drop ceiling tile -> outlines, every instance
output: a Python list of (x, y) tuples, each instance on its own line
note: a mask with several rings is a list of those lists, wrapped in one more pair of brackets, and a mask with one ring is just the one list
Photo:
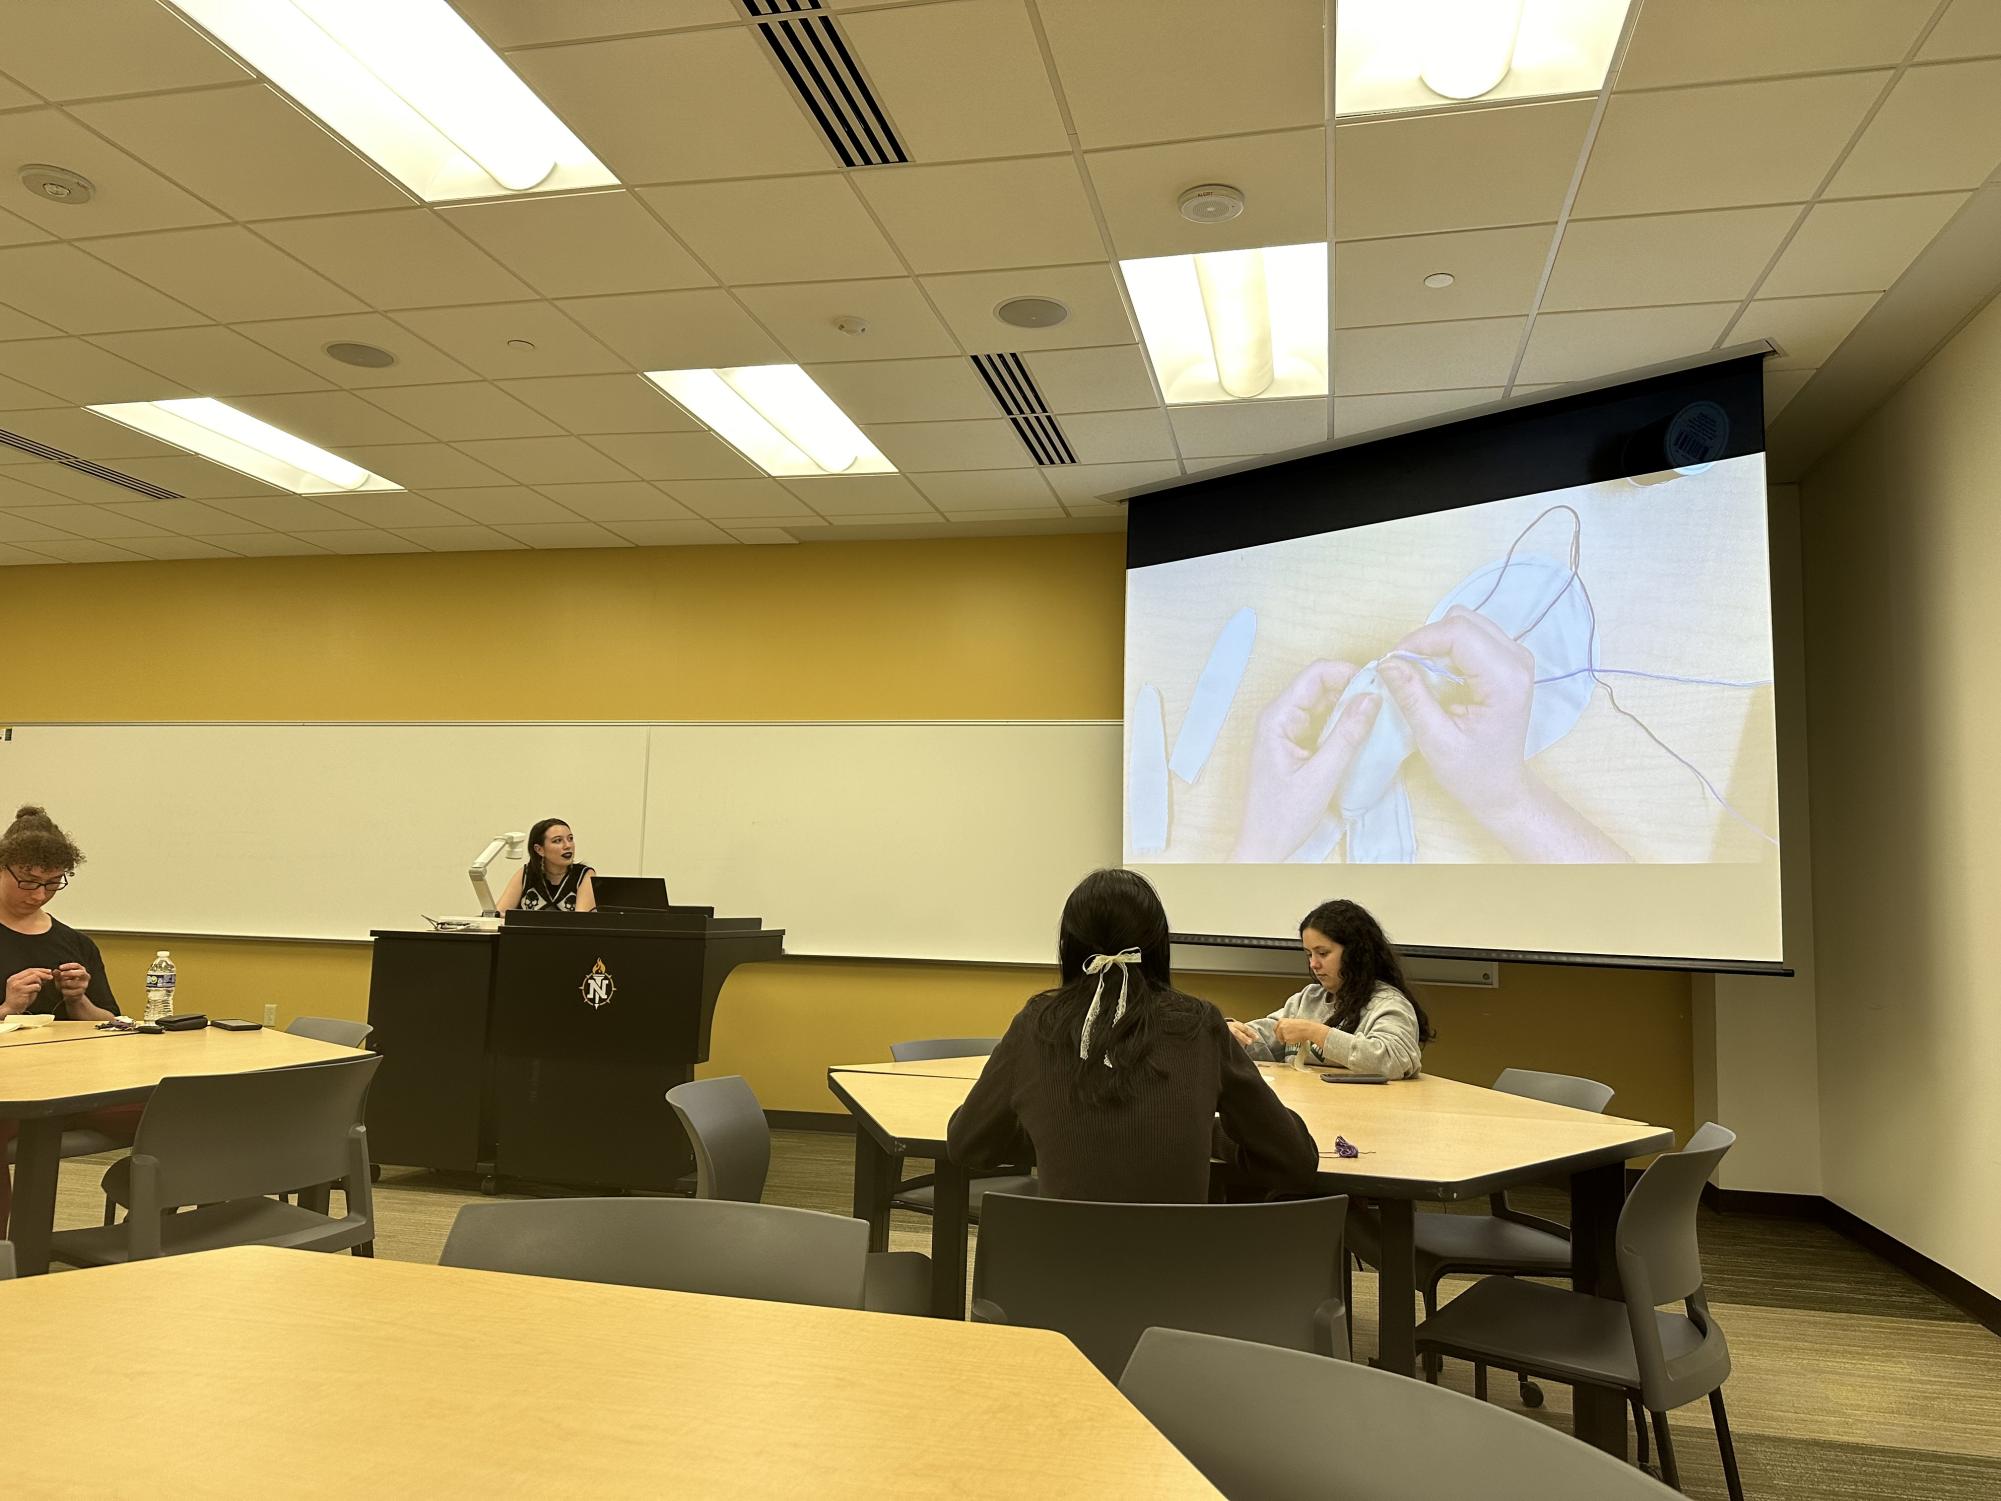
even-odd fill
[(734, 0), (675, 0), (664, 6), (660, 0), (565, 0), (557, 6), (542, 0), (455, 0), (455, 8), (497, 49), (540, 43), (576, 40), (740, 22), (744, 13)]
[(1005, 469), (989, 471), (923, 474), (916, 484), (940, 511), (950, 514), (962, 512), (1023, 511), (1046, 512), (1055, 504), (1053, 493), (1040, 470)]
[(867, 435), (900, 471), (908, 473), (1033, 467), (1033, 461), (1008, 421), (964, 421), (869, 425)]
[[(126, 474), (176, 492), (187, 500), (155, 503), (172, 505), (226, 498), (278, 497), (286, 492), (225, 466), (188, 453), (181, 453), (170, 457), (122, 459), (117, 467)], [(130, 502), (129, 492), (120, 499)]]
[[(1119, 257), (1134, 258), (1325, 241), (1328, 233), (1324, 130), (1311, 129), (1093, 152), (1085, 161)], [(1177, 203), (1184, 190), (1205, 183), (1230, 184), (1245, 194), (1245, 209), (1236, 219), (1220, 224), (1194, 224), (1180, 216)]]
[[(1009, 352), (1133, 343), (1137, 337), (1109, 264), (1093, 264), (925, 277), (922, 285), (955, 336), (968, 353)], [(1071, 314), (1060, 326), (1039, 329), (1018, 328), (1002, 323), (993, 311), (1001, 302), (1024, 295), (1052, 298), (1064, 304)]]
[(1470, 110), (1430, 116), (1408, 116), (1343, 124), (1335, 131), (1335, 232), (1337, 241), (1555, 221), (1559, 215), (1593, 114), (1592, 102), (1579, 100)]
[(1824, 201), (1811, 208), (1804, 224), (1758, 289), (1762, 297), (1887, 290), (1967, 201), (1967, 193), (1948, 193), (1865, 200)]
[(142, 560), (140, 553), (103, 541), (77, 539), (64, 541), (47, 541), (38, 543), (35, 550), (50, 560), (77, 563), (129, 562)]
[(1828, 191), (1830, 198), (1971, 188), (1985, 181), (2001, 161), (2001, 110), (1994, 104), (2001, 87), (2001, 59), (1922, 66), (1906, 71), (1841, 167)]
[(2001, 9), (1988, 0), (1952, 0), (1951, 4), (1920, 50), (1919, 59), (1925, 61), (2001, 54)]
[(511, 53), (508, 63), (625, 184), (652, 183), (825, 171), (835, 164), (829, 148), (813, 128), (760, 39), (745, 28), (584, 43)]
[(208, 395), (224, 398), (255, 393), (307, 391), (326, 388), (330, 383), (231, 329), (207, 325), (203, 327), (98, 335), (93, 342), (117, 355)]
[(1802, 211), (1796, 205), (1570, 222), (1540, 307), (1553, 311), (1731, 300), (1746, 297)]
[[(611, 483), (553, 485), (545, 487), (548, 498), (563, 509), (562, 520), (572, 521), (579, 517), (604, 523), (643, 520), (683, 520), (693, 518), (693, 513), (658, 486), (634, 480)], [(539, 518), (526, 518), (518, 523), (498, 517), (480, 517), (496, 525), (531, 524)]]
[[(117, 467), (121, 460), (137, 457), (172, 457), (186, 452), (77, 406), (13, 412), (4, 424), (12, 431), (75, 456)], [(31, 483), (42, 483), (26, 473), (10, 473), (9, 477)], [(12, 454), (13, 450), (0, 449), (0, 456)]]
[(1325, 113), (1323, 11), (1320, 0), (1266, 0), (1256, 5), (1217, 5), (1208, 0), (1042, 0), (1038, 7), (1060, 82), (1082, 144), (1087, 148), (1273, 130), (1322, 122)]
[(54, 238), (45, 231), (10, 213), (0, 210), (0, 246), (44, 242)]
[(1173, 434), (1168, 424), (1166, 411), (1155, 405), (1142, 410), (1065, 414), (1059, 422), (1079, 463), (1111, 463), (1174, 459), (1177, 455)]
[[(676, 433), (601, 435), (587, 441), (622, 469), (645, 479), (663, 481), (750, 478), (759, 472), (722, 441), (705, 431)], [(580, 479), (597, 477), (576, 475)]]
[[(170, 533), (185, 536), (205, 537), (245, 530), (244, 522), (237, 516), (191, 499), (170, 501), (152, 501), (106, 506), (99, 509), (123, 519), (129, 529), (123, 532), (108, 531), (91, 534), (122, 540)], [(93, 508), (79, 507), (79, 511)]]
[(29, 107), (43, 102), (39, 96), (0, 74), (0, 110), (11, 110)]
[[(47, 108), (0, 113), (0, 159), (9, 166), (8, 210), (52, 234), (73, 239), (220, 222), (222, 216), (160, 174), (57, 109)], [(27, 192), (11, 181), (17, 163), (56, 163), (93, 181), (98, 195), (87, 205), (63, 204)]]
[(456, 526), (465, 524), (463, 517), (456, 512), (434, 501), (406, 491), (398, 492), (342, 495), (321, 497), (322, 504), (368, 527), (402, 531), (419, 526)]
[(64, 3), (60, 0), (19, 0), (8, 7), (6, 65), (12, 76), (52, 102), (242, 82), (252, 76), (177, 14), (149, 0), (92, 0), (87, 4)]
[(1618, 89), (1653, 88), (1892, 65), (1900, 61), (1936, 7), (1936, 0), (1815, 0), (1810, 4), (1743, 4), (1741, 0), (1646, 0), (1617, 80)]
[[(1555, 228), (1550, 224), (1336, 243), (1334, 251), (1333, 311), (1336, 328), (1471, 319), (1526, 313), (1532, 307)], [(1454, 276), (1452, 286), (1434, 289), (1424, 286), (1424, 278), (1438, 271)]]
[(500, 474), (466, 451), (440, 443), (428, 444), (347, 446), (340, 449), (340, 455), (406, 488), (423, 491), (460, 487), (475, 487), (501, 484), (511, 477)]
[(1607, 107), (1573, 211), (1582, 217), (1805, 201), (1812, 197), (1890, 75), (1870, 72), (1615, 95)]
[[(136, 493), (125, 486), (101, 479), (88, 472), (57, 464), (50, 464), (32, 469), (33, 482), (40, 487), (75, 502), (106, 505), (132, 503)], [(134, 466), (141, 463), (154, 465), (174, 462), (201, 463), (183, 454), (171, 459), (119, 460), (113, 467), (122, 472), (138, 477)], [(173, 485), (162, 485), (168, 489), (175, 489)]]
[(426, 437), (449, 442), (477, 439), (554, 436), (562, 429), (491, 383), (480, 382), (373, 388), (366, 399), (420, 429)]
[(232, 405), (318, 446), (336, 449), (348, 445), (375, 445), (424, 443), (434, 436), (346, 391), (316, 391), (291, 394), (249, 395), (232, 400)]
[(0, 545), (0, 566), (36, 566), (52, 564), (60, 560), (51, 557), (45, 554), (32, 552), (26, 549), (10, 546)]
[(259, 225), (259, 233), (372, 306), (387, 310), (526, 300), (534, 295), (530, 288), (449, 225), (441, 214), (428, 209), (403, 209), (378, 213), (290, 219)]
[[(901, 358), (955, 354), (955, 343), (915, 281), (903, 279), (810, 284), (789, 284), (744, 288), (738, 293), (744, 304), (798, 363)], [(835, 325), (837, 319), (859, 317), (868, 325), (865, 334), (844, 334)]]
[(621, 374), (573, 376), (501, 381), (499, 388), (553, 421), (559, 428), (578, 435), (695, 430), (699, 424), (649, 383), (629, 372)]
[(76, 405), (184, 397), (200, 394), (77, 338), (0, 343), (0, 373)]
[(363, 523), (303, 497), (283, 495), (267, 498), (239, 499), (218, 499), (214, 508), (241, 518), (240, 531), (247, 527), (262, 528), (277, 532), (317, 535), (328, 531), (361, 528)]
[(32, 476), (42, 465), (30, 463), (0, 472), (0, 509), (15, 510), (29, 510), (76, 504), (70, 497), (46, 490), (31, 483)]
[(626, 539), (604, 528), (588, 523), (541, 524), (504, 528), (505, 534), (529, 547), (539, 549), (578, 549), (623, 548), (631, 545)]
[(1182, 455), (1192, 457), (1257, 453), (1279, 453), (1324, 442), (1327, 438), (1328, 404), (1325, 399), (1255, 401), (1176, 407), (1169, 415)]
[(558, 306), (620, 356), (629, 368), (639, 370), (710, 368), (783, 361), (783, 352), (727, 292), (707, 289), (562, 301)]
[(656, 521), (636, 520), (613, 524), (609, 529), (638, 546), (669, 546), (730, 544), (733, 540), (727, 533), (705, 521), (697, 520), (672, 520)]
[(855, 361), (807, 366), (807, 374), (856, 423), (897, 422), (990, 418), (999, 412), (994, 398), (970, 362), (960, 356), (924, 359)]
[[(259, 85), (114, 100), (72, 107), (71, 113), (234, 218), (248, 220), (404, 206), (412, 201), (408, 194), (273, 89)], [(167, 225), (123, 225), (107, 233)]]
[(782, 482), (785, 488), (819, 515), (844, 521), (860, 515), (887, 515), (932, 514), (929, 502), (903, 475), (874, 475), (870, 476), (838, 476), (793, 478)]
[[(1649, 365), (1710, 350), (1736, 310), (1736, 304), (1699, 304), (1675, 307), (1556, 313), (1538, 316), (1517, 379), (1527, 383), (1564, 383), (1614, 376)], [(1444, 383), (1454, 385), (1487, 384), (1491, 381), (1459, 381)]]
[(208, 540), (239, 556), (258, 557), (326, 556), (328, 550), (302, 538), (271, 531), (223, 533)]
[(798, 518), (816, 519), (809, 506), (770, 478), (714, 480), (676, 480), (666, 486), (675, 499), (696, 515), (706, 519), (727, 521), (750, 520), (765, 522)]
[(726, 528), (731, 536), (739, 543), (753, 545), (788, 545), (797, 543), (800, 539), (789, 529), (804, 526), (825, 526), (824, 522), (812, 521), (808, 522), (792, 522), (784, 526), (733, 526)]
[(144, 507), (115, 507), (73, 503), (39, 508), (10, 509), (5, 514), (21, 521), (50, 528), (56, 532), (98, 539), (170, 534), (167, 528), (153, 526), (134, 515), (124, 514), (128, 509), (143, 515)]
[(668, 290), (711, 285), (714, 281), (629, 192), (616, 191), (536, 196), (443, 208), (439, 214), (545, 297), (580, 296), (648, 290)]
[(578, 513), (527, 488), (515, 486), (470, 487), (436, 491), (429, 497), (467, 521), (484, 524), (527, 524), (573, 520)]
[[(490, 380), (617, 372), (625, 368), (621, 359), (552, 303), (515, 302), (490, 305), (401, 311), (396, 318), (400, 322)], [(512, 340), (524, 340), (526, 347), (517, 346)]]
[(1416, 392), (1337, 398), (1334, 404), (1334, 432), (1337, 440), (1482, 406), (1503, 399), (1503, 387), (1493, 386), (1474, 389)]
[[(977, 524), (1030, 522), (1071, 521), (1070, 513), (1059, 507), (1049, 507), (954, 511), (944, 513), (948, 522)], [(1004, 534), (1000, 532), (980, 533), (988, 536)]]
[(456, 524), (420, 527), (401, 527), (396, 530), (397, 535), (427, 551), (440, 552), (500, 550), (522, 550), (525, 544), (487, 527)]
[[(573, 435), (471, 441), (457, 445), (462, 452), (490, 466), (508, 478), (528, 485), (622, 481), (631, 477), (634, 471)], [(645, 435), (633, 441), (647, 441)]]
[(60, 337), (64, 330), (7, 307), (0, 307), (0, 342), (32, 338)]
[(1182, 467), (1173, 461), (1098, 465), (1058, 466), (1044, 470), (1045, 477), (1062, 502), (1073, 506), (1114, 502), (1115, 498), (1146, 487), (1181, 479)]
[[(9, 412), (50, 406), (57, 398), (51, 393), (42, 391), (10, 378), (0, 377), (0, 410)], [(0, 451), (0, 465), (21, 461)]]
[(88, 252), (216, 321), (229, 322), (311, 316), (356, 311), (362, 307), (357, 299), (243, 227), (231, 225), (90, 240), (85, 246)]
[(842, 25), (881, 98), (888, 102), (899, 134), (914, 160), (921, 162), (1065, 151), (1069, 141), (1035, 33), (1022, 0), (963, 0), (952, 3), (855, 12), (843, 17)]
[(1817, 372), (1813, 370), (1769, 371), (1764, 375), (1765, 415), (1767, 427), (1799, 393)]
[(843, 173), (641, 189), (640, 195), (714, 272), (730, 285), (896, 276), (904, 266)]
[(229, 558), (237, 555), (209, 541), (188, 536), (170, 536), (119, 539), (117, 545), (127, 550), (155, 560), (167, 561)]
[(183, 326), (205, 322), (203, 316), (117, 269), (95, 260), (77, 247), (64, 244), (39, 244), (0, 249), (0, 282), (7, 304), (66, 333), (83, 334), (120, 330)]
[(856, 184), (910, 267), (919, 274), (1081, 262), (1103, 257), (1105, 249), (1076, 163), (1069, 155), (903, 168), (857, 175)]
[(1455, 388), (1505, 383), (1526, 322), (1521, 318), (1457, 321), (1342, 330), (1333, 342), (1334, 394), (1341, 396)]
[(423, 552), (421, 545), (390, 533), (369, 528), (356, 528), (348, 530), (299, 534), (302, 539), (328, 552), (350, 555), (405, 554)]
[(1097, 348), (1039, 351), (1026, 355), (1023, 360), (1049, 409), (1059, 414), (1130, 410), (1157, 405), (1159, 400), (1144, 353), (1139, 344)]
[(866, 534), (869, 540), (892, 540), (902, 537), (923, 537), (926, 527), (943, 527), (945, 518), (927, 505), (922, 512), (894, 512), (890, 513), (845, 515), (832, 522), (828, 531), (816, 534), (816, 540), (832, 540), (858, 534), (843, 529), (872, 528), (891, 528), (895, 530), (872, 530)]
[[(368, 312), (315, 318), (265, 321), (239, 325), (238, 331), (339, 386), (354, 388), (471, 380), (475, 375), (403, 326), (379, 314)], [(325, 346), (337, 342), (357, 342), (385, 349), (397, 358), (393, 365), (380, 369), (350, 366), (325, 355)]]
[(1766, 361), (1766, 370), (1781, 371), (1816, 368), (1823, 365), (1877, 301), (1880, 294), (1864, 293), (1838, 296), (1759, 299), (1751, 302), (1731, 332), (1732, 343), (1766, 337), (1779, 347), (1780, 353)]

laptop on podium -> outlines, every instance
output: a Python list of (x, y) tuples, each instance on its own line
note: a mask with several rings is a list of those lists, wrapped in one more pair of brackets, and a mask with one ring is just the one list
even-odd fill
[(592, 884), (598, 912), (663, 912), (670, 909), (664, 877), (605, 876), (592, 873)]

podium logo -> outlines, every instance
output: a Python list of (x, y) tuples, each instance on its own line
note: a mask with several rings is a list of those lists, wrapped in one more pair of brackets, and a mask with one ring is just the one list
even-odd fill
[(600, 957), (584, 978), (579, 988), (583, 1001), (594, 1009), (600, 1009), (609, 1004), (615, 995), (616, 983)]

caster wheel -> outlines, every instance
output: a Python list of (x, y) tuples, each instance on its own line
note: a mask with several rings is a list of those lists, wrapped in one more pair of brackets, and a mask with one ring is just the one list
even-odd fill
[(370, 1181), (373, 1183), (381, 1181), (381, 1164), (370, 1164)]
[(493, 1175), (488, 1175), (482, 1178), (480, 1185), (480, 1192), (486, 1196), (494, 1196), (497, 1192), (497, 1178)]
[(1524, 1405), (1531, 1409), (1541, 1408), (1545, 1402), (1544, 1394), (1539, 1385), (1533, 1382), (1524, 1382), (1521, 1386), (1521, 1397)]

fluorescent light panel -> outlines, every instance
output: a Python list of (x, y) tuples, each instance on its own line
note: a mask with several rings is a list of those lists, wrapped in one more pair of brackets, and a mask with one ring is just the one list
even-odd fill
[(1337, 13), (1335, 98), (1337, 116), (1435, 109), (1477, 99), (1486, 102), (1593, 93), (1603, 86), (1631, 0), (1341, 0)]
[(798, 365), (759, 366), (646, 372), (645, 378), (764, 473), (776, 477), (896, 473), (893, 465)]
[(618, 181), (444, 0), (171, 0), (178, 9), (426, 202), (436, 202), (615, 185)]
[(301, 495), (331, 495), (402, 490), (401, 486), (210, 397), (90, 406), (89, 411), (279, 488)]
[(1328, 389), (1327, 245), (1309, 244), (1122, 261), (1121, 266), (1139, 321), (1143, 340), (1168, 405), (1327, 395)]

